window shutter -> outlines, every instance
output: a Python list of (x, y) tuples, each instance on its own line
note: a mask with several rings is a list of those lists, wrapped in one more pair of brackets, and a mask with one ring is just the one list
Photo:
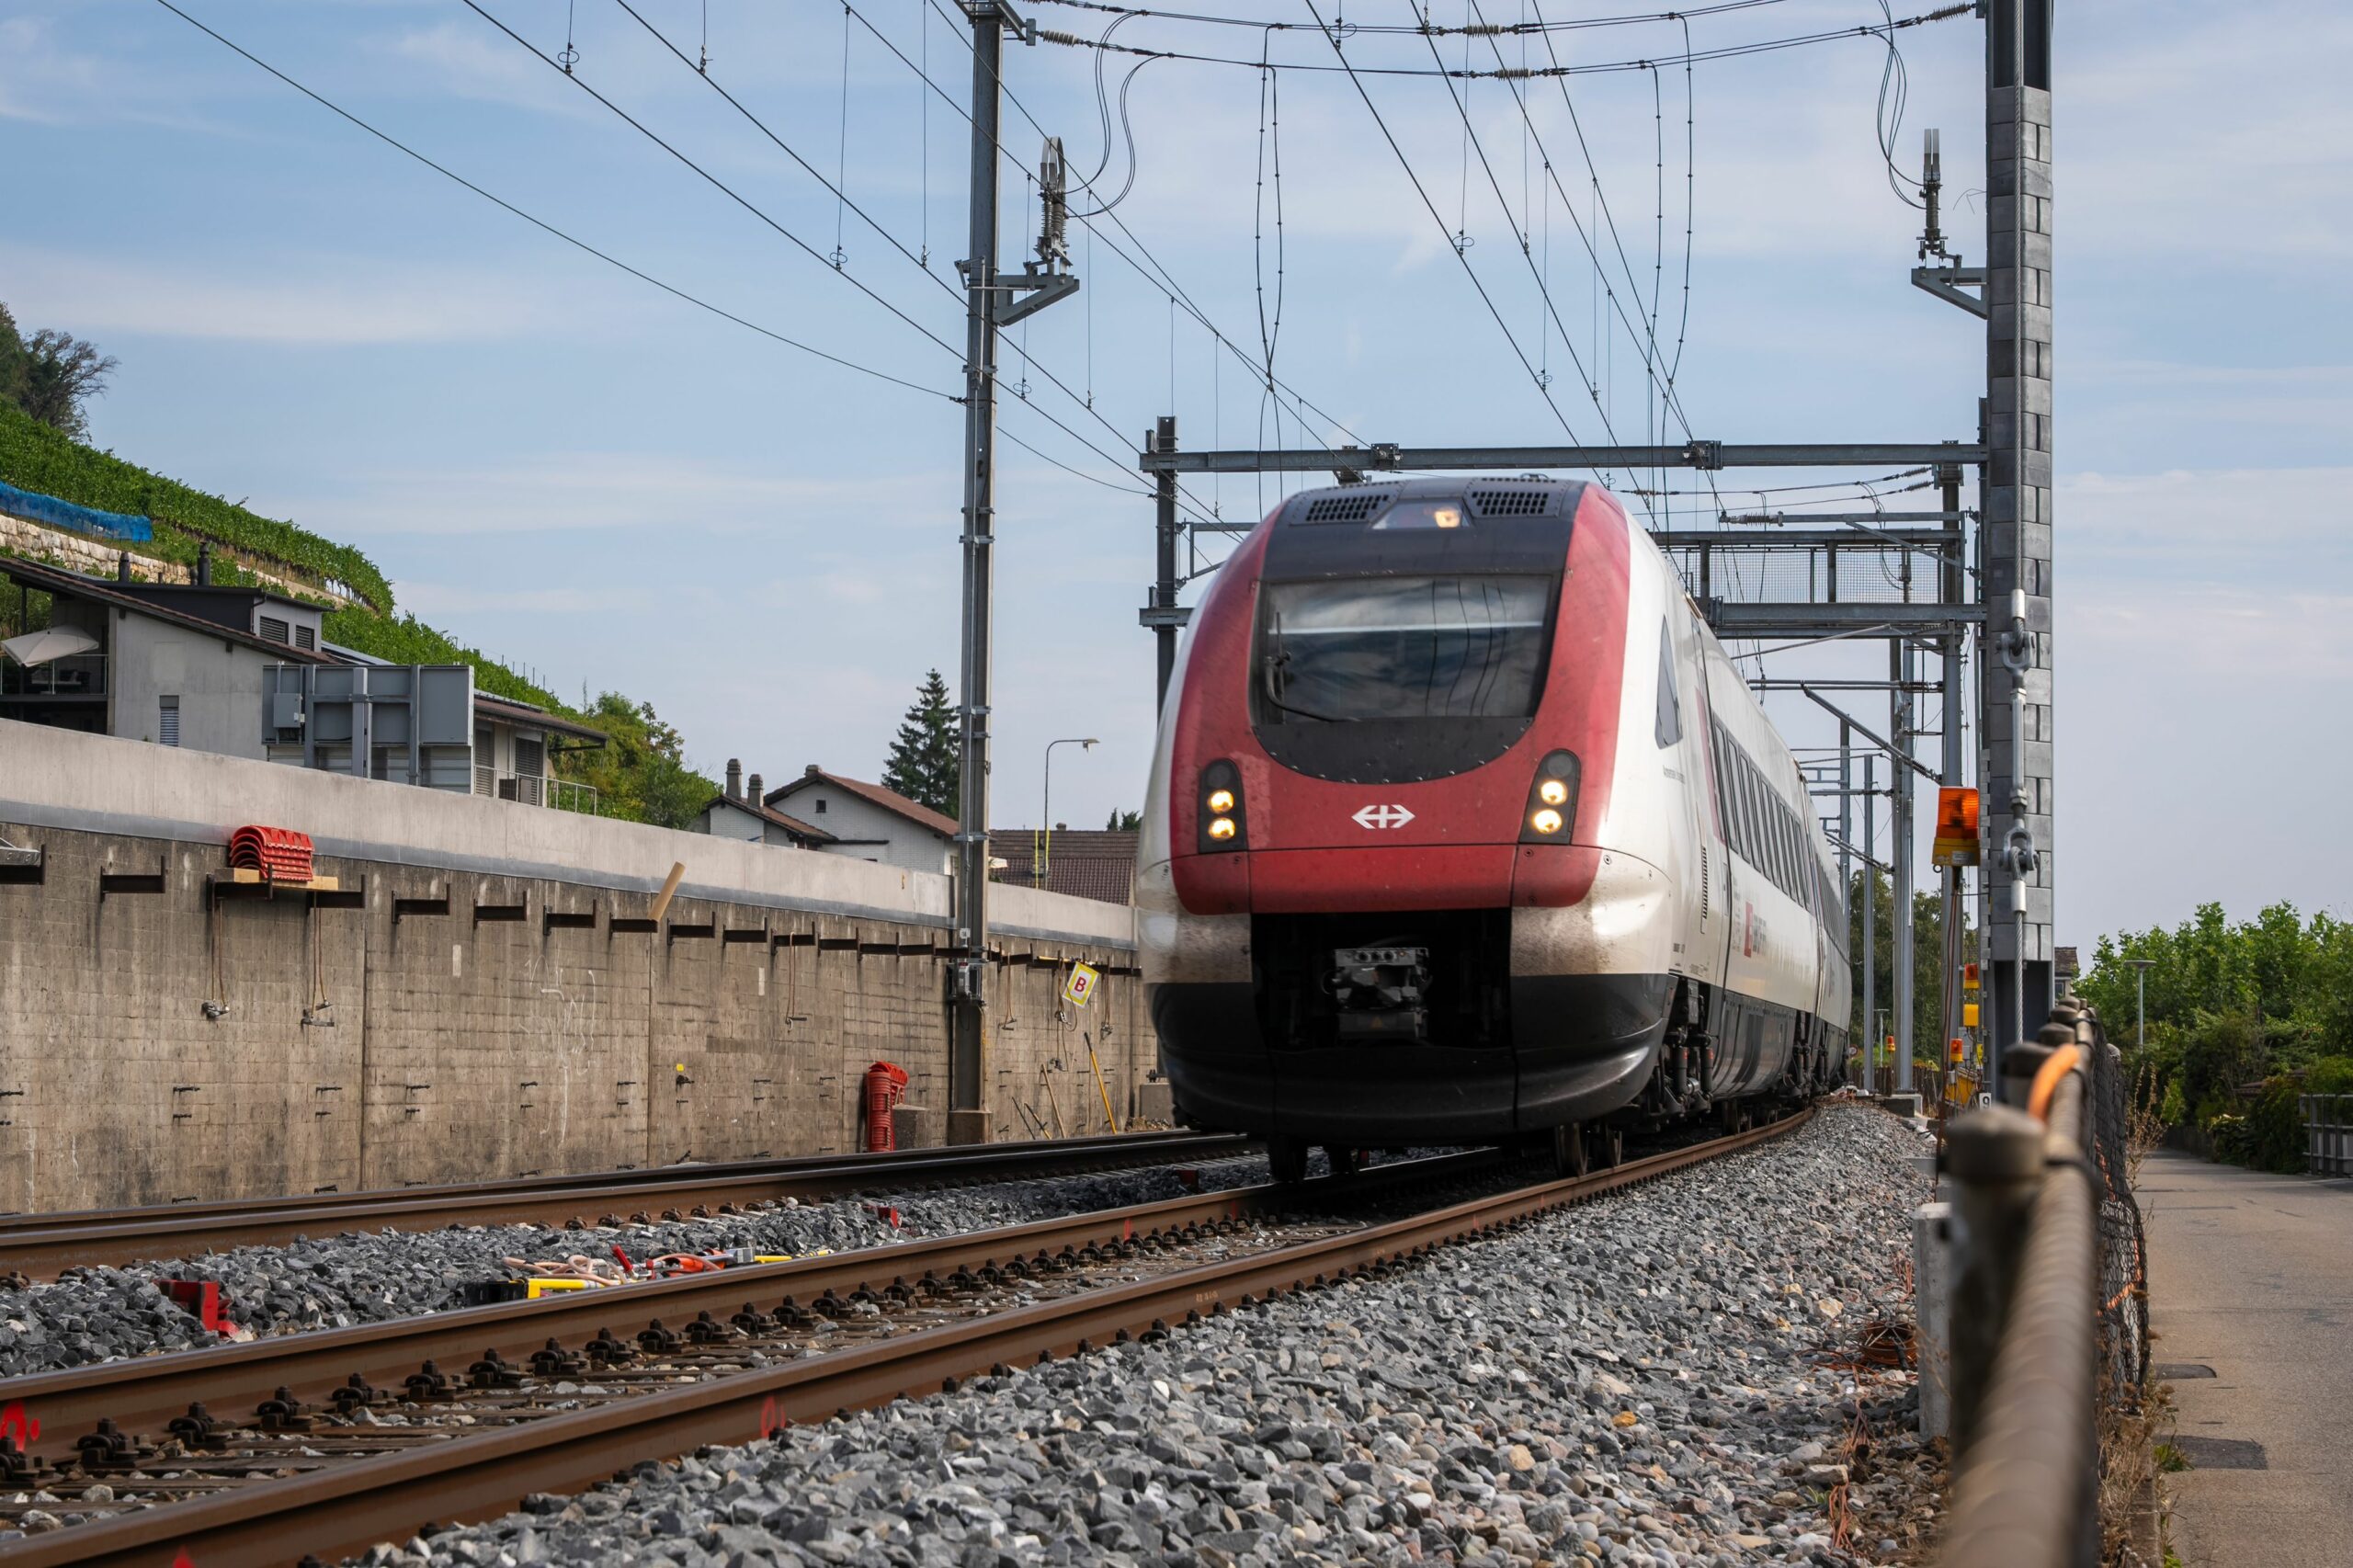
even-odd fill
[(179, 746), (179, 699), (176, 696), (160, 696), (159, 700), (159, 738), (162, 744), (176, 747)]

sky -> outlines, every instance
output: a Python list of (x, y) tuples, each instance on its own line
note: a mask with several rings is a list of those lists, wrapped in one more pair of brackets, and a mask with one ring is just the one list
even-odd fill
[[(514, 206), (739, 323), (618, 269), (404, 156), (149, 0), (12, 0), (0, 17), (0, 295), (23, 323), (92, 337), (122, 364), (90, 415), (95, 440), (126, 458), (368, 551), (410, 610), (570, 695), (615, 689), (653, 704), (714, 777), (731, 756), (775, 780), (810, 763), (870, 778), (924, 671), (956, 668), (961, 311), (971, 52), (949, 0), (176, 0), (182, 9), (317, 94)], [(1006, 444), (999, 465), (995, 823), (1040, 821), (1047, 742), (1099, 736), (1055, 754), (1051, 817), (1082, 827), (1142, 801), (1154, 710), (1152, 638), (1135, 621), (1152, 573), (1152, 506), (1131, 455), (1154, 416), (1175, 411), (1184, 446), (1678, 439), (1922, 441), (1974, 437), (1983, 325), (1909, 286), (1921, 218), (1890, 188), (1886, 46), (1853, 36), (1678, 65), (1506, 82), (1392, 74), (1446, 63), (1597, 66), (1680, 54), (1684, 23), (1556, 28), (1545, 41), (1352, 31), (1336, 51), (1309, 5), (1229, 0), (1221, 14), (1288, 28), (1134, 19), (1109, 41), (1219, 58), (1140, 61), (1051, 41), (1007, 47), (1004, 245), (1019, 256), (1038, 220), (1027, 176), (1044, 127), (1111, 214), (1071, 230), (1082, 290), (1006, 335)], [(2242, 917), (2278, 899), (2353, 915), (2353, 848), (2333, 824), (2353, 759), (2353, 321), (2341, 283), (2353, 251), (2353, 109), (2337, 79), (2353, 17), (2326, 0), (2065, 0), (2054, 50), (2059, 941), (2179, 920), (2208, 900)], [(1966, 260), (1983, 258), (1982, 25), (1965, 17), (1897, 29), (1906, 91), (1894, 161), (1913, 173), (1924, 127), (1943, 130), (1947, 228)], [(1877, 0), (1771, 0), (1689, 20), (1701, 51), (1879, 22)], [(1618, 3), (1432, 0), (1437, 26), (1631, 16)], [(1188, 509), (1247, 523), (1282, 489), (1236, 476), (1188, 482)], [(1776, 673), (1883, 674), (1877, 648), (1790, 655)], [(1036, 0), (1041, 28), (1096, 40), (1106, 12)], [(1756, 486), (1856, 476), (1753, 472), (1722, 478), (1723, 504), (1753, 510)], [(1718, 497), (1688, 492), (1657, 504), (1675, 526), (1709, 522)], [(1793, 744), (1822, 744), (1826, 719), (1772, 699)], [(1653, 341), (1679, 407), (1662, 415), (1643, 368)], [(1411, 5), (1366, 3), (1351, 28), (1412, 23)], [(1261, 396), (1263, 320), (1284, 398)]]

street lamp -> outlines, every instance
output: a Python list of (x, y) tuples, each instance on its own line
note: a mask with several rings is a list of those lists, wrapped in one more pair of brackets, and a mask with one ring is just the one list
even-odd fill
[(1050, 867), (1051, 822), (1051, 768), (1052, 749), (1060, 744), (1076, 744), (1088, 750), (1100, 743), (1097, 738), (1070, 737), (1051, 741), (1044, 751), (1044, 788), (1041, 804), (1041, 826), (1033, 849), (1033, 884), (1044, 887)]
[(2120, 961), (2136, 969), (2136, 1050), (2145, 1051), (2145, 978), (2147, 971), (2157, 961), (2150, 959), (2126, 959)]

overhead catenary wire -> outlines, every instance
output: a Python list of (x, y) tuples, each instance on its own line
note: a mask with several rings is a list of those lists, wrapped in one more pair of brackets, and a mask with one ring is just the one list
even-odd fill
[[(811, 346), (709, 301), (621, 260), (491, 192), (341, 107), (223, 35), (168, 0), (155, 0), (159, 5), (258, 68), (387, 145), (531, 225), (599, 260), (687, 303), (775, 342), (837, 366), (951, 404), (963, 401), (958, 394), (923, 385)], [(1116, 482), (1079, 470), (1008, 430), (1000, 432), (1006, 440), (1055, 468), (1091, 483), (1147, 498), (1152, 491), (1139, 483)], [(1040, 415), (1073, 436), (1076, 435), (1040, 411)]]
[[(1974, 0), (1875, 25), (1865, 24), (1691, 51), (1679, 54), (1625, 58), (1612, 61), (1532, 67), (1525, 74), (1533, 79), (1643, 72), (1684, 62), (1735, 59), (1857, 38), (1882, 38), (1890, 32), (1973, 13)], [(1522, 74), (1512, 67), (1470, 71), (1434, 67), (1325, 65), (1310, 62), (1280, 61), (1272, 69), (1323, 74), (1415, 77), (1439, 76), (1519, 79)], [(1039, 29), (1039, 40), (1066, 47), (1100, 48), (1121, 53), (1241, 68), (1256, 68), (1256, 62), (1250, 58), (1105, 42), (1054, 29)], [(1358, 24), (1348, 23), (1345, 33), (1331, 26), (1319, 29), (1334, 42), (1358, 30)], [(1393, 30), (1448, 36), (1459, 29), (1411, 28)], [(1681, 19), (1677, 14), (1665, 13), (1635, 19), (1662, 22)], [(1555, 23), (1532, 29), (1551, 38)]]
[[(582, 91), (781, 237), (816, 261), (839, 273), (854, 288), (945, 351), (961, 356), (961, 351), (847, 270), (835, 267), (830, 257), (787, 227), (575, 74), (566, 71), (551, 56), (474, 0), (460, 1), (530, 55), (566, 75)], [(626, 0), (616, 0), (627, 9)]]
[[(1517, 26), (1491, 27), (1483, 23), (1459, 28), (1443, 27), (1425, 19), (1411, 25), (1337, 21), (1333, 26), (1346, 36), (1437, 33), (1439, 37), (1461, 31), (1511, 35), (1553, 30), (1571, 31), (1663, 22), (1679, 16), (1703, 17), (1789, 4), (1791, 0), (1721, 0), (1716, 4), (1693, 7), (1684, 12), (1643, 13), (1530, 24), (1524, 20)], [(1283, 31), (1311, 30), (1309, 24), (1276, 22), (1237, 17), (1118, 6), (1097, 0), (1044, 0), (1065, 7), (1131, 17)]]
[[(713, 175), (575, 74), (567, 74), (568, 79), (635, 130), (811, 257), (825, 265), (853, 287), (961, 362), (961, 351), (931, 330)], [(699, 76), (797, 164), (935, 283), (954, 296), (955, 290), (929, 269), (895, 236), (779, 137), (706, 70), (696, 70)], [(1126, 472), (1128, 463), (1031, 402), (1025, 406), (1116, 469)], [(683, 64), (694, 70), (695, 64), (679, 47), (626, 0), (615, 3)], [(553, 63), (545, 53), (473, 0), (462, 2), (511, 40), (544, 62)], [(1075, 402), (1083, 400), (1048, 369), (1038, 367), (1050, 381)], [(1136, 493), (1150, 494), (1140, 483)]]
[[(1244, 366), (1254, 366), (1254, 360), (1239, 341), (1220, 328), (1151, 248), (1116, 211), (1106, 216), (1127, 243), (1125, 246), (1087, 222), (1090, 232), (1099, 236), (1112, 255), (1161, 291), (1174, 297), (1182, 309), (1211, 334), (1216, 343)], [(925, 70), (918, 66), (852, 4), (860, 23), (903, 63), (917, 74), (941, 100), (969, 121), (969, 111)], [(1302, 392), (1278, 378), (1278, 384), (1300, 410), (1310, 412), (1354, 445), (1362, 446), (1365, 440), (1336, 415), (1306, 397)], [(1000, 88), (1019, 115), (1040, 135), (1046, 134), (1042, 125), (1013, 88), (1000, 80)], [(938, 0), (925, 0), (950, 27), (968, 50), (972, 45)], [(1004, 146), (1001, 138), (996, 147), (1000, 156), (1021, 167), (1022, 161)], [(1318, 434), (1318, 444), (1330, 447), (1330, 440)]]
[(497, 195), (357, 115), (268, 62), (168, 0), (155, 0), (158, 5), (244, 60), (358, 129), (438, 175), (556, 239), (691, 306), (806, 355), (903, 389), (953, 403), (960, 401), (956, 393), (925, 385), (803, 342), (731, 311), (653, 275), (585, 241)]
[[(1538, 392), (1573, 443), (1579, 443), (1575, 432), (1547, 385), (1537, 377), (1536, 369), (1467, 257), (1459, 248), (1456, 252), (1458, 262)], [(1366, 87), (1350, 68), (1349, 79), (1442, 237), (1447, 233), (1444, 220)], [(1339, 40), (1325, 33), (1345, 68), (1349, 65)], [(1302, 0), (1323, 30), (1323, 17), (1313, 0)]]
[[(1506, 221), (1510, 222), (1509, 204), (1483, 142), (1472, 127), (1466, 90), (1459, 93), (1450, 80), (1446, 85), (1461, 124), (1467, 153), (1474, 153)], [(1516, 232), (1515, 238), (1519, 242), (1518, 247), (1535, 281), (1546, 312), (1583, 378), (1586, 369), (1569, 335), (1568, 330), (1553, 303), (1547, 281), (1536, 265), (1524, 233)], [(1607, 408), (1597, 395), (1592, 395), (1591, 399), (1612, 445), (1618, 443), (1618, 437)], [(1550, 379), (1530, 369), (1540, 392), (1551, 402)], [(1468, 257), (1462, 256), (1461, 235), (1458, 234), (1457, 254), (1462, 259), (1466, 271), (1470, 270)], [(1436, 39), (1425, 36), (1434, 62), (1438, 58)], [(1470, 16), (1474, 0), (1465, 0), (1465, 14)], [(1532, 124), (1523, 113), (1523, 121), (1532, 131)], [(1465, 34), (1466, 59), (1470, 38)]]

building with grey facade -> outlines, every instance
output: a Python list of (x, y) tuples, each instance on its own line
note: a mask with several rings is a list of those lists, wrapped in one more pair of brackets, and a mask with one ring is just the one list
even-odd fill
[[(16, 557), (0, 558), (0, 619), (22, 635), (53, 633), (33, 662), (0, 655), (0, 718), (254, 760), (267, 760), (549, 806), (594, 810), (594, 790), (553, 776), (556, 749), (604, 745), (602, 732), (537, 708), (476, 691), (471, 666), (394, 666), (324, 642), (321, 608), (261, 588), (209, 585), (167, 585), (103, 579)], [(48, 600), (45, 616), (33, 613), (36, 594)]]

